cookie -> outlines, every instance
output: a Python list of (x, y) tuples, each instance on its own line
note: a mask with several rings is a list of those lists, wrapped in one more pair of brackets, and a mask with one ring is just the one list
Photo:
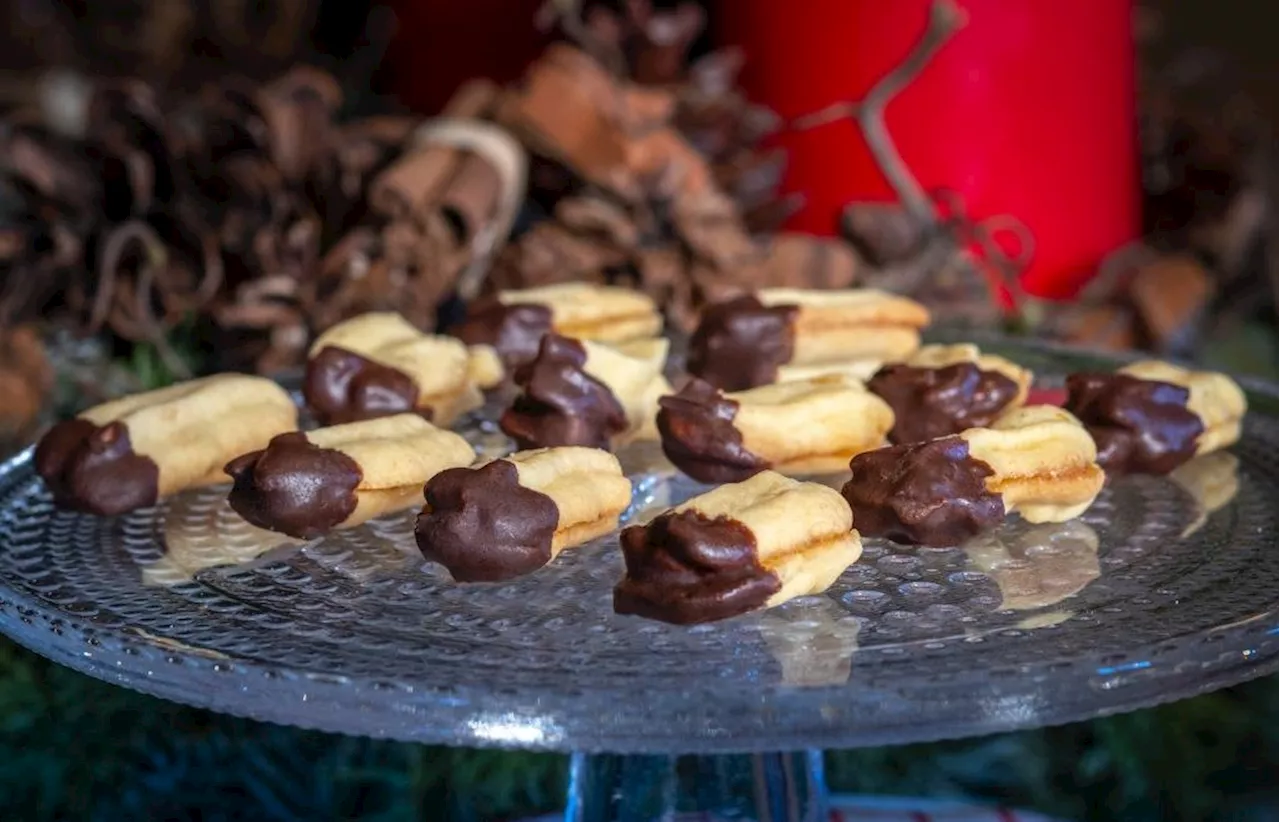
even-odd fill
[(305, 403), (323, 425), (334, 425), (408, 412), (418, 413), (440, 426), (448, 426), (458, 415), (479, 405), (483, 399), (472, 377), (474, 356), (463, 343), (452, 337), (424, 334), (395, 312), (369, 312), (333, 326), (318, 337), (309, 351), (303, 388)]
[(861, 555), (860, 534), (852, 530), (850, 511), (836, 491), (820, 484), (799, 481), (766, 470), (741, 483), (722, 485), (664, 513), (645, 524), (626, 528), (619, 535), (627, 571), (614, 590), (614, 611), (677, 624), (692, 624), (720, 620), (825, 590)]
[(1193, 457), (1222, 449), (1238, 441), (1247, 406), (1243, 391), (1230, 377), (1219, 373), (1190, 370), (1159, 361), (1136, 362), (1113, 373), (1082, 373), (1068, 376), (1066, 408), (1079, 417), (1096, 440), (1099, 462), (1108, 472), (1166, 474)]
[(894, 411), (895, 423), (887, 438), (894, 444), (925, 441), (958, 433), (969, 428), (987, 426), (1003, 413), (1024, 404), (1032, 378), (1032, 373), (1001, 357), (983, 354), (972, 344), (925, 346), (901, 362), (884, 365), (867, 380), (867, 388), (885, 400)]
[(655, 423), (659, 398), (672, 392), (672, 387), (663, 373), (669, 349), (669, 341), (664, 338), (649, 338), (621, 343), (583, 343), (586, 354), (585, 369), (608, 387), (623, 408), (629, 423), (617, 445), (637, 439), (658, 439)]
[(272, 436), (296, 429), (298, 410), (286, 391), (268, 379), (224, 373), (122, 398), (90, 409), (51, 428), (35, 447), (34, 466), (60, 506), (109, 517), (147, 506), (183, 490), (226, 482), (222, 467), (232, 457), (265, 444)]
[(841, 472), (854, 454), (880, 447), (894, 422), (893, 412), (885, 402), (868, 391), (860, 381), (837, 374), (807, 380), (783, 382), (727, 394), (696, 378), (689, 381), (678, 394), (661, 398), (656, 421), (664, 453), (677, 468), (696, 480), (709, 483), (741, 481), (769, 467), (790, 474), (817, 474)]
[(864, 536), (881, 536), (897, 542), (937, 546), (955, 545), (1000, 524), (1008, 514), (1018, 512), (1031, 523), (1062, 522), (1079, 515), (1093, 503), (1105, 479), (1092, 440), (1079, 421), (1062, 409), (1049, 406), (1027, 406), (1004, 414), (988, 427), (967, 429), (959, 434), (918, 443), (895, 445), (858, 455), (850, 462), (851, 477), (841, 491), (853, 511), (854, 524)]
[(227, 463), (224, 470), (234, 483), (227, 501), (236, 512), (252, 525), (301, 539), (313, 539), (333, 529), (353, 527), (373, 518), (417, 505), (424, 484), (441, 471), (470, 464), (476, 458), (471, 446), (460, 435), (436, 427), (417, 414), (406, 413), (302, 432), (298, 431), (276, 436), (262, 449), (245, 454)]
[(853, 360), (845, 362), (808, 365), (784, 365), (778, 367), (775, 382), (782, 382), (813, 379), (819, 377), (836, 375), (849, 377), (864, 382), (874, 375), (884, 364), (879, 360)]
[(499, 425), (523, 449), (574, 445), (606, 449), (639, 437), (656, 435), (653, 423), (659, 397), (671, 389), (662, 374), (668, 344), (665, 339), (652, 339), (615, 346), (571, 339), (553, 333), (543, 337), (537, 357), (517, 369), (514, 380), (522, 391), (500, 418)]
[(414, 537), (425, 558), (443, 565), (458, 582), (490, 582), (514, 578), (541, 568), (565, 550), (613, 530), (631, 500), (631, 487), (614, 455), (594, 448), (564, 447), (519, 452), (477, 467), (446, 470), (425, 485), (426, 504), (417, 520)]
[(581, 340), (604, 342), (624, 342), (657, 336), (662, 331), (662, 318), (655, 303), (644, 293), (621, 287), (572, 282), (526, 289), (498, 292), (494, 297), (475, 303), (464, 323), (454, 330), (454, 334), (469, 345), (482, 345), (492, 347), (507, 369), (511, 370), (536, 356), (541, 337), (550, 332)]
[(766, 289), (706, 307), (690, 342), (687, 366), (690, 373), (726, 391), (737, 391), (775, 382), (783, 378), (803, 378), (829, 373), (861, 375), (888, 361), (903, 359), (920, 346), (920, 330), (931, 320), (927, 308), (909, 299), (874, 289), (826, 290)]
[(468, 349), (468, 376), (470, 381), (480, 389), (487, 390), (502, 384), (506, 374), (506, 370), (495, 349), (486, 345), (470, 345)]

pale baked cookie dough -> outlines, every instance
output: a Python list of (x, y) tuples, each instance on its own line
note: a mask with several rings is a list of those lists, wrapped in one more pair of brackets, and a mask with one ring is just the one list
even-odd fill
[(308, 406), (322, 424), (344, 423), (408, 412), (419, 413), (440, 426), (448, 426), (458, 415), (479, 406), (483, 400), (477, 380), (485, 380), (485, 360), (453, 337), (425, 334), (395, 312), (372, 312), (344, 321), (322, 333), (310, 347), (303, 391)]
[(100, 515), (116, 515), (153, 504), (183, 490), (227, 482), (221, 468), (227, 460), (264, 444), (274, 436), (297, 428), (298, 410), (286, 391), (269, 379), (235, 374), (220, 374), (122, 398), (95, 407), (54, 426), (38, 443), (34, 456), (35, 468), (60, 505)]
[(895, 421), (893, 411), (883, 400), (868, 391), (859, 380), (840, 375), (829, 375), (817, 378), (771, 384), (739, 392), (724, 393), (694, 378), (677, 394), (661, 398), (657, 420), (663, 451), (677, 468), (700, 482), (735, 482), (770, 468), (786, 474), (812, 475), (842, 472), (853, 455), (882, 446)]
[(276, 436), (262, 449), (239, 457), (226, 464), (225, 471), (234, 483), (227, 501), (238, 514), (255, 526), (306, 540), (317, 537), (333, 529), (353, 527), (378, 516), (416, 506), (421, 497), (423, 485), (441, 471), (470, 464), (476, 456), (471, 446), (459, 435), (432, 425), (417, 414), (401, 414), (302, 432), (298, 431)]
[(613, 530), (631, 500), (631, 485), (613, 454), (586, 447), (561, 447), (518, 452), (476, 467), (452, 469), (439, 474), (425, 485), (426, 504), (417, 520), (414, 537), (425, 558), (443, 565), (458, 582), (491, 582), (514, 578), (541, 568), (565, 550)]
[(767, 470), (743, 482), (720, 486), (680, 505), (644, 524), (623, 529), (620, 538), (627, 572), (614, 591), (614, 611), (679, 624), (710, 622), (781, 604), (793, 598), (825, 591), (861, 554), (861, 539), (852, 526), (849, 508), (834, 489), (815, 483), (798, 481)]

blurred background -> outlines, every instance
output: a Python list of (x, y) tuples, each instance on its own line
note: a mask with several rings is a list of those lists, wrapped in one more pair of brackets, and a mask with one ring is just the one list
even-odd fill
[[(458, 314), (457, 282), (475, 259), (486, 260), (484, 289), (574, 278), (631, 282), (654, 294), (678, 329), (701, 303), (735, 288), (781, 283), (808, 287), (874, 284), (910, 293), (933, 307), (941, 321), (1115, 349), (1138, 348), (1274, 379), (1277, 365), (1277, 5), (1259, 0), (967, 0), (933, 7), (927, 0), (725, 0), (700, 3), (465, 0), (0, 0), (0, 416), (0, 441), (16, 446), (47, 420), (103, 397), (222, 367), (287, 372), (319, 328), (364, 309), (395, 305), (422, 327), (446, 326)], [(0, 641), (0, 804), (12, 819), (504, 819), (555, 808), (563, 797), (563, 757), (425, 748), (269, 727), (158, 702), (85, 679)], [(1175, 705), (1075, 726), (956, 743), (828, 754), (834, 789), (992, 799), (1077, 819), (1276, 819), (1276, 677)], [(486, 171), (452, 149), (425, 162), (407, 138), (426, 116), (442, 113), (500, 123), (518, 136), (532, 163), (516, 214), (502, 213), (511, 184), (499, 155)], [(939, 45), (883, 112), (897, 165), (836, 104), (864, 99), (932, 36)], [(644, 145), (639, 168), (608, 160), (645, 134), (665, 135)], [(652, 131), (610, 131), (603, 110), (652, 125)], [(547, 48), (569, 42), (596, 59), (590, 68)]]

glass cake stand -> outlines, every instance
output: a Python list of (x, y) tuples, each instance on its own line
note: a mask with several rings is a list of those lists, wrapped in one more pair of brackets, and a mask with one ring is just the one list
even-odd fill
[[(1031, 526), (1015, 518), (996, 533), (957, 547), (932, 550), (867, 539), (863, 556), (826, 594), (724, 622), (683, 628), (612, 614), (611, 593), (623, 565), (613, 536), (567, 552), (545, 569), (511, 583), (460, 587), (416, 553), (410, 512), (304, 544), (255, 530), (230, 513), (218, 489), (190, 493), (128, 516), (106, 519), (57, 511), (33, 472), (29, 449), (0, 464), (0, 630), (36, 652), (92, 676), (168, 699), (241, 716), (326, 730), (420, 742), (573, 751), (569, 819), (652, 821), (678, 810), (706, 809), (726, 819), (824, 820), (821, 748), (885, 745), (982, 734), (1082, 720), (1203, 693), (1274, 671), (1277, 657), (1277, 398), (1274, 386), (1244, 381), (1252, 407), (1239, 445), (1188, 464), (1169, 477), (1130, 477), (1111, 482), (1084, 517), (1064, 524)], [(651, 445), (620, 454), (635, 482), (634, 502), (624, 518), (636, 523), (703, 489), (674, 472)], [(1036, 370), (1039, 387), (1054, 388), (1071, 369), (1115, 367), (1115, 360), (1075, 351), (988, 338), (981, 345)], [(461, 427), (484, 452), (507, 448), (488, 408)]]

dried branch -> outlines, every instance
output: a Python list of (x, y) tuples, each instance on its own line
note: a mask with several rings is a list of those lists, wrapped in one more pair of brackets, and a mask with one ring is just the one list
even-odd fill
[(862, 101), (836, 103), (822, 110), (800, 118), (791, 125), (794, 129), (803, 130), (849, 117), (858, 125), (879, 168), (908, 212), (924, 226), (938, 223), (938, 214), (933, 202), (900, 155), (888, 131), (884, 118), (886, 106), (922, 72), (940, 50), (968, 21), (967, 13), (952, 0), (935, 0), (930, 9), (929, 21), (925, 32), (904, 61), (878, 81)]

